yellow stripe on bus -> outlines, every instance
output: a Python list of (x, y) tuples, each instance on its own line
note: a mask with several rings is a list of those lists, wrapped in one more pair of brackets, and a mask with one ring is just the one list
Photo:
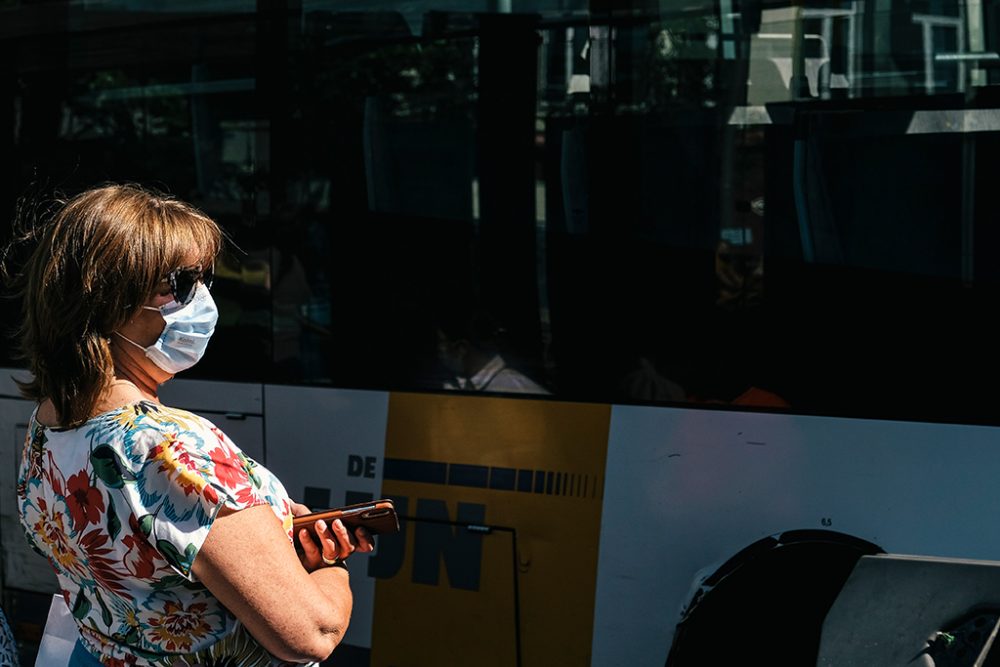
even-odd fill
[[(387, 467), (382, 494), (395, 498), (402, 515), (429, 519), (406, 522), (396, 549), (381, 553), (375, 593), (371, 662), (374, 667), (465, 664), (514, 666), (519, 629), (522, 665), (589, 665), (603, 481), (611, 406), (453, 395), (391, 394), (385, 452)], [(515, 575), (520, 619), (515, 626)]]

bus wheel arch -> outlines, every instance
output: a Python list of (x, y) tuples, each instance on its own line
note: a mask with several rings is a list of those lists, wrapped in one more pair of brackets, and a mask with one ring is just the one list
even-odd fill
[(727, 664), (758, 658), (765, 664), (815, 664), (822, 621), (860, 556), (885, 552), (878, 545), (850, 535), (828, 530), (791, 530), (766, 537), (746, 547), (716, 569), (697, 586), (674, 630), (674, 637), (666, 663), (668, 667), (682, 667), (686, 665)]

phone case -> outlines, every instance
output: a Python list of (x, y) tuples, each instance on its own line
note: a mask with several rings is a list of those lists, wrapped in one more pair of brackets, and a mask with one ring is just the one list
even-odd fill
[(353, 531), (357, 526), (363, 526), (372, 534), (385, 534), (399, 532), (398, 518), (392, 501), (388, 499), (383, 499), (309, 514), (293, 518), (293, 531), (297, 542), (298, 533), (301, 528), (308, 528), (312, 531), (312, 525), (321, 518), (329, 524), (339, 518), (349, 530)]

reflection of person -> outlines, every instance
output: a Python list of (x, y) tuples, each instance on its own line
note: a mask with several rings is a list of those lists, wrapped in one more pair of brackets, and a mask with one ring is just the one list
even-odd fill
[(639, 355), (636, 359), (634, 366), (624, 376), (620, 382), (620, 390), (624, 398), (636, 400), (663, 402), (671, 401), (675, 402), (684, 401), (686, 397), (684, 389), (677, 383), (663, 376), (659, 371), (650, 355)]
[(18, 476), (17, 495), (22, 524), (33, 547), (49, 559), (80, 632), (71, 665), (263, 665), (324, 660), (344, 635), (352, 605), (347, 573), (340, 560), (355, 550), (371, 551), (370, 537), (360, 530), (352, 537), (340, 522), (299, 535), (304, 552), (298, 557), (291, 541), (292, 516), (309, 510), (290, 500), (281, 484), (270, 472), (244, 455), (217, 426), (194, 414), (159, 404), (157, 386), (200, 360), (218, 317), (209, 286), (222, 235), (213, 221), (188, 205), (129, 186), (110, 186), (86, 192), (69, 201), (40, 232), (38, 243), (22, 275), (25, 295), (22, 345), (34, 378), (20, 386), (25, 396), (39, 403), (30, 423)]
[(437, 328), (438, 358), (449, 371), (454, 374), (454, 381), (446, 382), (444, 388), (475, 391), (534, 394), (549, 394), (547, 390), (524, 374), (509, 365), (499, 352), (496, 341), (498, 329), (490, 316), (482, 312), (466, 313), (460, 309), (458, 313), (440, 320)]
[(718, 285), (717, 306), (729, 309), (749, 308), (758, 305), (762, 301), (763, 281), (763, 261), (761, 256), (751, 250), (733, 247), (725, 241), (720, 241), (716, 249), (715, 258), (715, 269)]
[(751, 246), (735, 247), (724, 241), (719, 241), (715, 255), (715, 269), (718, 290), (713, 315), (705, 319), (714, 330), (709, 334), (713, 343), (710, 353), (712, 358), (706, 360), (704, 376), (716, 379), (714, 386), (689, 389), (688, 400), (695, 402), (721, 402), (744, 407), (789, 408), (789, 403), (779, 395), (758, 385), (766, 376), (767, 339), (762, 319), (764, 266), (762, 255)]
[[(273, 315), (273, 358), (276, 368), (290, 377), (313, 381), (328, 374), (327, 365), (318, 356), (318, 340), (329, 340), (332, 335), (330, 328), (315, 318), (315, 314), (322, 314), (324, 309), (317, 307), (306, 269), (300, 258), (288, 249), (282, 249), (280, 245), (272, 251), (275, 276), (272, 293)], [(329, 307), (325, 312), (329, 315)]]

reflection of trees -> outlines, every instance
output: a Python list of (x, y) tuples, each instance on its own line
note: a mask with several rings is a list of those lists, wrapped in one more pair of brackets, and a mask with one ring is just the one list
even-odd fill
[[(307, 142), (297, 151), (292, 170), (338, 183), (338, 208), (343, 209), (348, 203), (343, 199), (346, 183), (355, 183), (357, 194), (365, 193), (365, 184), (351, 167), (351, 160), (360, 158), (358, 139), (362, 136), (366, 104), (376, 99), (380, 117), (399, 119), (407, 123), (445, 123), (456, 120), (467, 127), (472, 121), (475, 95), (473, 39), (468, 37), (419, 41), (407, 35), (393, 39), (370, 37), (336, 40), (306, 30), (299, 47), (290, 51), (291, 95), (289, 109), (294, 123), (310, 128)], [(294, 132), (291, 139), (298, 142), (306, 137)], [(367, 201), (357, 203), (362, 210), (367, 209)], [(289, 173), (290, 181), (302, 180)]]
[(380, 98), (386, 111), (395, 116), (431, 119), (468, 109), (474, 95), (474, 63), (472, 38), (442, 39), (427, 42), (406, 41), (401, 43), (381, 44), (368, 43), (332, 48), (319, 44), (308, 44), (301, 54), (302, 64), (295, 70), (300, 72), (300, 94), (309, 99), (321, 101), (317, 106), (324, 106), (323, 102), (349, 106), (359, 114), (366, 98), (374, 96)]
[(696, 108), (716, 106), (718, 84), (716, 80), (716, 68), (717, 56), (714, 41), (718, 39), (718, 19), (713, 15), (672, 19), (668, 22), (654, 22), (649, 25), (649, 74), (648, 99), (653, 108), (679, 107)]
[(70, 140), (109, 138), (120, 144), (143, 141), (150, 136), (181, 138), (190, 137), (190, 116), (187, 96), (178, 94), (144, 94), (144, 90), (163, 83), (152, 79), (140, 81), (121, 70), (102, 70), (86, 75), (74, 83), (66, 104), (61, 132), (62, 138)]

